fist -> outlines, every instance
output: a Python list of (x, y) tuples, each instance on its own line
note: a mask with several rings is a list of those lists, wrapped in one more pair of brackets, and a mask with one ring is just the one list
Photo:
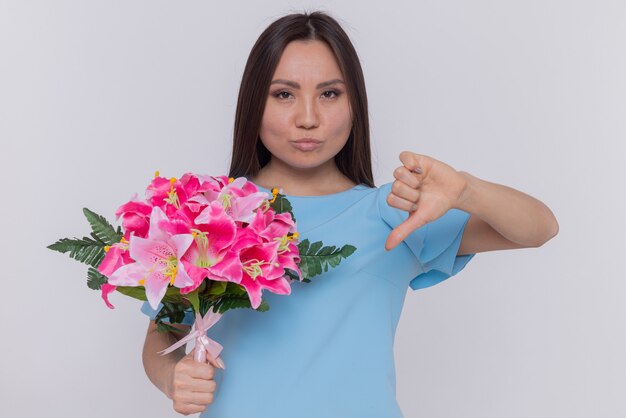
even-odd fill
[(394, 248), (412, 232), (422, 226), (442, 216), (451, 208), (456, 207), (459, 203), (467, 186), (467, 179), (452, 167), (442, 162), (427, 156), (405, 151), (400, 154), (400, 159), (403, 164), (394, 171), (395, 180), (392, 185), (392, 190), (387, 197), (387, 203), (391, 206), (409, 212), (409, 217), (389, 234), (384, 247), (388, 250)]
[(215, 367), (208, 363), (201, 363), (194, 360), (194, 351), (192, 351), (175, 364), (172, 379), (172, 388), (170, 396), (173, 402), (173, 407), (175, 411), (185, 415), (188, 415), (201, 412), (205, 410), (207, 406), (213, 402), (214, 394), (216, 387), (216, 383), (214, 379), (215, 373)]

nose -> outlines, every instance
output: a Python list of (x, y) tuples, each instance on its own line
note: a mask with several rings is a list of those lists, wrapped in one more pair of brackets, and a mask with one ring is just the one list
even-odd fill
[(318, 105), (314, 99), (302, 99), (298, 105), (296, 117), (296, 123), (297, 127), (308, 129), (314, 128), (319, 126), (319, 120)]

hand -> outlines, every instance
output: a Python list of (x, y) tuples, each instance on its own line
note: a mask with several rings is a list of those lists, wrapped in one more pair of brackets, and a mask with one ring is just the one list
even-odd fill
[(216, 387), (216, 383), (214, 379), (215, 373), (215, 367), (208, 363), (200, 363), (194, 360), (194, 350), (182, 358), (176, 364), (173, 370), (171, 389), (169, 396), (173, 401), (173, 406), (175, 411), (185, 415), (193, 414), (204, 411), (208, 405), (212, 403)]
[(457, 207), (462, 198), (467, 186), (467, 178), (447, 164), (427, 156), (404, 151), (400, 155), (400, 159), (403, 164), (394, 171), (395, 180), (392, 186), (392, 190), (387, 197), (387, 203), (391, 206), (409, 212), (409, 217), (389, 234), (384, 247), (388, 250), (394, 248), (412, 232), (422, 226), (444, 215), (450, 208)]

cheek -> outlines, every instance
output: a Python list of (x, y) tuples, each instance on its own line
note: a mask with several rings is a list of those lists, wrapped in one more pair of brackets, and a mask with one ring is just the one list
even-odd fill
[(329, 126), (332, 126), (332, 129), (335, 135), (344, 136), (347, 138), (352, 126), (352, 119), (349, 108), (347, 107), (340, 111), (334, 112), (329, 115)]
[(288, 126), (288, 113), (275, 108), (275, 106), (267, 105), (261, 122), (260, 135), (265, 139), (269, 139), (271, 137), (284, 134), (285, 131)]

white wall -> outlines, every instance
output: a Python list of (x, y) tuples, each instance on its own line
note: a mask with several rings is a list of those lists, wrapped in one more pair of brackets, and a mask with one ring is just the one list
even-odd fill
[(168, 177), (188, 171), (222, 175), (227, 169), (238, 86), (248, 52), (261, 31), (276, 18), (288, 12), (322, 8), (343, 22), (360, 54), (368, 87), (377, 185), (391, 180), (402, 149), (427, 154), (491, 182), (505, 184), (533, 195), (551, 206), (560, 223), (560, 234), (542, 248), (478, 254), (461, 274), (439, 285), (408, 294), (396, 340), (398, 399), (407, 417), (626, 417), (623, 394), (626, 372), (626, 316), (623, 243), (626, 206), (623, 161), (626, 154), (626, 4), (618, 0), (433, 1), (364, 3), (360, 1), (310, 2), (268, 0), (245, 5), (208, 1), (4, 1), (0, 2), (0, 141), (2, 299), (1, 303), (0, 415), (8, 417), (108, 416), (177, 417), (169, 401), (148, 382), (141, 365), (141, 349), (147, 323), (136, 301), (113, 295), (113, 312), (85, 284), (86, 267), (44, 247), (63, 236), (82, 236), (89, 229), (80, 209), (85, 206), (112, 219), (115, 209), (133, 193), (142, 191), (156, 169)]

